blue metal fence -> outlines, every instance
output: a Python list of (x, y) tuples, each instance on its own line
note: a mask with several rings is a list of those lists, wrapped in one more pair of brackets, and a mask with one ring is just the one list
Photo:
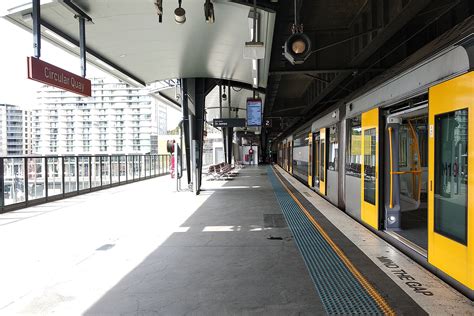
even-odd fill
[(0, 213), (6, 212), (76, 195), (164, 175), (169, 174), (170, 160), (170, 155), (78, 155), (76, 156), (34, 156), (0, 157), (0, 193)]

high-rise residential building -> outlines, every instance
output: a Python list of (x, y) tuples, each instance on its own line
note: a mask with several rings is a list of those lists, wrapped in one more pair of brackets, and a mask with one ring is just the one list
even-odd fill
[(157, 152), (157, 143), (156, 139), (160, 131), (161, 118), (164, 112), (164, 122), (166, 131), (166, 109), (164, 105), (158, 104), (157, 100), (151, 97), (148, 90), (133, 87), (128, 84), (112, 78), (94, 78), (92, 82), (92, 96), (86, 98), (49, 86), (43, 86), (38, 92), (38, 106), (33, 109), (32, 114), (33, 153), (42, 155), (55, 154), (109, 154), (152, 153)]
[(31, 112), (18, 106), (6, 104), (0, 104), (0, 156), (18, 156), (31, 154)]

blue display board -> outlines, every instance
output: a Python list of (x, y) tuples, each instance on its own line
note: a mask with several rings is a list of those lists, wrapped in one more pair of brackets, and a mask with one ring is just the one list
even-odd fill
[(247, 99), (247, 126), (261, 126), (262, 122), (262, 100), (260, 99)]

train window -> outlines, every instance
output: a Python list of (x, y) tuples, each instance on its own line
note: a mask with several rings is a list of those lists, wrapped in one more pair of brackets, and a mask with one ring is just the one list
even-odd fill
[(314, 145), (313, 143), (314, 149), (314, 160), (315, 164), (314, 165), (313, 186), (317, 188), (319, 188), (320, 180), (320, 176), (319, 178), (320, 172), (320, 167), (319, 169), (321, 156), (320, 153), (320, 134), (315, 132), (314, 137)]
[(325, 162), (325, 139), (321, 139), (320, 146), (320, 181), (325, 181), (325, 172), (324, 168)]
[(406, 127), (407, 126), (401, 126), (399, 130), (399, 167), (407, 167), (407, 162), (408, 154), (407, 156), (408, 142), (408, 131)]
[(416, 129), (418, 140), (420, 155), (420, 159), (421, 167), (428, 167), (428, 141), (427, 122), (423, 122), (422, 124), (417, 126)]
[(328, 170), (337, 171), (338, 169), (338, 136), (337, 132), (338, 132), (336, 124), (329, 129), (330, 130), (329, 135), (329, 142), (328, 163)]
[(292, 170), (294, 175), (298, 177), (303, 181), (307, 181), (308, 175), (308, 165), (309, 167), (308, 160), (309, 138), (307, 133), (295, 138), (293, 142), (292, 154), (290, 158), (291, 158), (293, 167)]
[(435, 160), (434, 195), (434, 224), (436, 232), (466, 245), (467, 241), (467, 209), (468, 187), (468, 110), (465, 109), (440, 115), (435, 117)]
[(361, 176), (361, 116), (358, 116), (347, 120), (348, 125), (347, 128), (348, 133), (347, 137), (346, 164), (346, 174), (359, 177)]
[(364, 201), (375, 205), (376, 187), (376, 176), (375, 172), (376, 168), (376, 128), (364, 130)]

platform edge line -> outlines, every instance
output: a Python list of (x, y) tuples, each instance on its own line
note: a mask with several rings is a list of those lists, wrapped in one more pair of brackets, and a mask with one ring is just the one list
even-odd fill
[(346, 256), (342, 250), (337, 246), (325, 231), (317, 222), (313, 217), (290, 190), (286, 184), (282, 180), (279, 173), (274, 167), (272, 167), (273, 171), (282, 185), (295, 202), (324, 238), (346, 266), (367, 292), (374, 300), (379, 306), (383, 312), (387, 315), (397, 315), (394, 311), (386, 301), (362, 274), (358, 270)]

